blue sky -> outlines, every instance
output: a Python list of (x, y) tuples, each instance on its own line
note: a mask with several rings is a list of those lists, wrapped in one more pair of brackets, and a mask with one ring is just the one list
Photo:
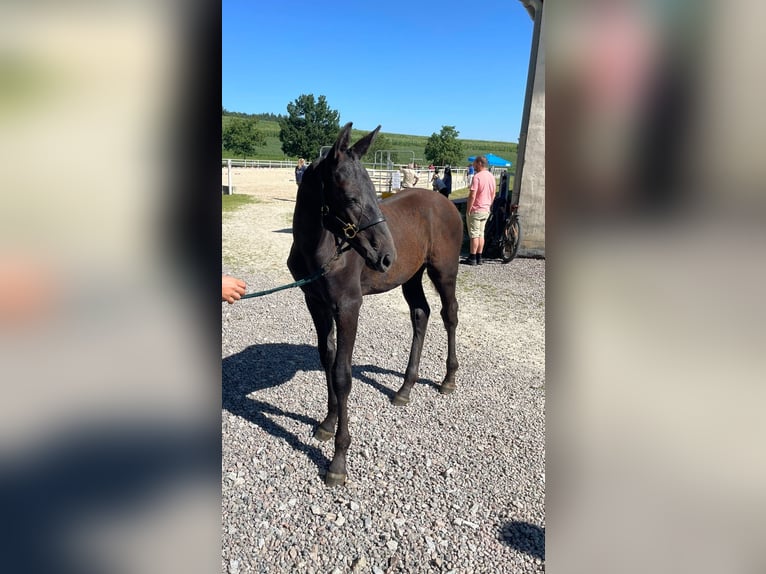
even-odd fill
[(461, 138), (518, 142), (532, 35), (532, 20), (518, 0), (488, 0), (478, 3), (448, 1), (397, 1), (371, 2), (367, 0), (320, 2), (285, 0), (278, 2), (223, 0), (222, 103), (229, 111), (286, 114), (286, 106), (302, 94), (325, 95), (330, 107), (340, 112), (342, 125), (351, 120), (357, 129), (372, 130), (380, 123), (384, 132), (429, 136), (445, 125), (455, 126)]

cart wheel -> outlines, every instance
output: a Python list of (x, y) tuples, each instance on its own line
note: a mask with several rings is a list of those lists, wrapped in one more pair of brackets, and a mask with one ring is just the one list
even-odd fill
[(502, 243), (502, 259), (503, 263), (507, 263), (516, 257), (521, 239), (521, 231), (519, 219), (513, 216), (506, 225), (504, 232), (504, 240)]

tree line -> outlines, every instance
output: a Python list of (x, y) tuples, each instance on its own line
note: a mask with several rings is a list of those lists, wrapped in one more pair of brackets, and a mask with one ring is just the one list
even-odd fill
[(279, 118), (282, 117), (281, 114), (267, 113), (247, 114), (249, 113), (231, 111), (222, 106), (222, 116), (228, 116), (240, 118), (249, 119), (272, 121), (278, 121)]
[[(231, 112), (222, 107), (222, 115), (235, 117), (239, 120), (230, 122), (222, 131), (222, 141), (224, 148), (244, 158), (254, 155), (258, 147), (266, 145), (266, 131), (258, 125), (259, 120), (276, 121), (280, 127), (278, 135), (282, 152), (289, 157), (302, 157), (310, 161), (316, 157), (321, 147), (335, 140), (340, 129), (340, 113), (330, 107), (324, 94), (315, 99), (314, 94), (303, 94), (287, 105), (287, 114), (247, 114), (239, 112)], [(426, 161), (438, 165), (463, 165), (465, 161), (463, 143), (458, 139), (459, 133), (455, 126), (444, 125), (438, 133), (433, 132), (426, 142), (424, 153)], [(378, 150), (390, 150), (400, 140), (401, 136), (390, 137), (380, 132), (364, 157), (364, 161), (373, 161)]]

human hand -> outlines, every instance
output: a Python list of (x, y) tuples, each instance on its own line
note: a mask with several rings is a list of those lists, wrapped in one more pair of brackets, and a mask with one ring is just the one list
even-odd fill
[(59, 302), (56, 294), (58, 289), (62, 289), (61, 280), (55, 277), (53, 267), (43, 260), (36, 259), (34, 255), (16, 255), (0, 253), (0, 329), (7, 325), (15, 327), (27, 323), (38, 321), (50, 316)]
[(226, 275), (222, 275), (222, 301), (225, 301), (231, 304), (240, 299), (245, 294), (246, 288), (246, 283), (239, 279)]

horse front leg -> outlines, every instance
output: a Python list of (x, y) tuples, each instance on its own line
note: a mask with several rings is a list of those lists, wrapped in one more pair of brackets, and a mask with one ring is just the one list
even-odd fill
[(328, 440), (334, 436), (338, 413), (338, 404), (333, 384), (333, 366), (335, 362), (336, 350), (334, 331), (334, 321), (331, 308), (321, 301), (305, 296), (306, 303), (313, 320), (317, 334), (318, 349), (322, 366), (325, 372), (328, 392), (327, 414), (323, 421), (315, 428), (314, 438), (323, 442)]
[(348, 399), (352, 384), (351, 364), (358, 324), (359, 310), (361, 306), (361, 295), (358, 299), (348, 300), (337, 307), (336, 314), (337, 336), (337, 350), (332, 375), (332, 381), (337, 402), (337, 431), (335, 435), (335, 450), (334, 455), (325, 478), (326, 486), (333, 486), (345, 483), (347, 477), (346, 462), (347, 453), (351, 440), (348, 424)]

